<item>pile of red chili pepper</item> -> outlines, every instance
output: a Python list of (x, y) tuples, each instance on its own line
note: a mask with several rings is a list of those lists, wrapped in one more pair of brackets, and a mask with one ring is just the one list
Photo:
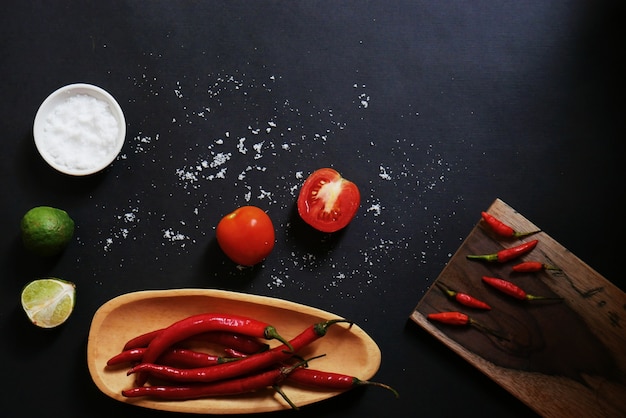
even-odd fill
[[(271, 388), (277, 391), (292, 408), (298, 409), (281, 389), (280, 384), (287, 380), (295, 384), (333, 391), (341, 391), (364, 385), (375, 385), (391, 390), (397, 398), (398, 394), (392, 387), (381, 383), (362, 380), (357, 377), (309, 368), (307, 360), (298, 355), (301, 350), (326, 335), (328, 329), (336, 323), (352, 323), (344, 319), (334, 319), (313, 324), (302, 330), (300, 334), (288, 341), (279, 334), (274, 326), (248, 317), (219, 313), (204, 313), (181, 319), (167, 327), (142, 334), (128, 341), (121, 352), (108, 360), (107, 366), (111, 367), (130, 363), (131, 367), (126, 374), (136, 376), (135, 386), (121, 391), (124, 397), (139, 397), (146, 396), (166, 400), (182, 400), (240, 394)], [(209, 354), (203, 351), (181, 347), (182, 342), (209, 343), (213, 346), (222, 346), (225, 356)], [(282, 343), (272, 348), (264, 340), (276, 339)]]
[[(470, 260), (501, 263), (505, 263), (529, 253), (538, 245), (539, 241), (535, 239), (489, 254), (469, 255), (465, 257)], [(458, 311), (435, 312), (427, 315), (429, 320), (457, 326), (472, 326), (503, 339), (507, 337), (498, 331), (489, 329), (465, 313)], [(531, 295), (513, 282), (496, 277), (482, 276), (482, 282), (515, 299), (524, 301), (545, 300), (562, 300), (562, 298)], [(495, 235), (505, 238), (521, 238), (541, 231), (537, 230), (525, 232), (518, 231), (487, 212), (481, 212), (482, 219)], [(491, 310), (491, 306), (484, 302), (464, 292), (453, 290), (440, 282), (436, 282), (439, 288), (451, 299), (466, 307), (483, 310)], [(512, 266), (512, 272), (519, 273), (529, 273), (547, 270), (560, 270), (559, 268), (547, 263), (536, 261), (526, 261)]]

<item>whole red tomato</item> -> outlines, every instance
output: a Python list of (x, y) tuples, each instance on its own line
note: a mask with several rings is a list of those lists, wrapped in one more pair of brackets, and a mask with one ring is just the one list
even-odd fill
[(275, 232), (273, 224), (269, 216), (260, 208), (253, 206), (243, 206), (224, 216), (217, 225), (216, 234), (217, 242), (224, 253), (235, 263), (246, 266), (251, 266), (257, 264), (268, 256), (274, 247), (275, 241)]
[(300, 191), (297, 202), (297, 206), (299, 214), (305, 222), (320, 231), (329, 233), (337, 231), (347, 226), (356, 214), (360, 203), (360, 193), (358, 187), (352, 182), (344, 178), (335, 170), (331, 168), (322, 168), (313, 172), (305, 181)]

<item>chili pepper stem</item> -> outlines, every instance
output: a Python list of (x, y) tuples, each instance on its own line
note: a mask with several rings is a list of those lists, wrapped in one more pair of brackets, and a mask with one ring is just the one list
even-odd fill
[(528, 231), (524, 231), (522, 232), (516, 231), (513, 233), (513, 237), (517, 238), (521, 238), (534, 234), (541, 232), (540, 228), (536, 230)]
[(277, 331), (274, 326), (269, 326), (265, 328), (265, 338), (269, 340), (270, 339), (275, 339), (279, 341), (285, 345), (290, 349), (288, 350), (292, 352), (294, 351), (292, 346), (287, 339), (283, 338)]
[(320, 358), (326, 356), (326, 354), (322, 354), (306, 359), (298, 356), (296, 357), (300, 360), (298, 362), (294, 364), (283, 369), (283, 374), (288, 374), (290, 373), (297, 368), (302, 367), (309, 367), (308, 363), (312, 360)]
[(329, 320), (315, 324), (315, 333), (320, 336), (324, 336), (327, 332), (328, 329), (333, 325), (339, 323), (348, 323), (350, 328), (353, 324), (353, 322), (345, 319), (332, 319), (334, 320)]
[(293, 403), (285, 393), (279, 386), (280, 385), (273, 385), (272, 388), (288, 403), (291, 408), (295, 410), (299, 410), (299, 407)]
[[(302, 367), (308, 367), (308, 362), (315, 359), (325, 356), (325, 354), (321, 354), (308, 359), (303, 359), (297, 363), (291, 366), (283, 368), (280, 373), (284, 376), (288, 376), (291, 372), (297, 368)], [(297, 410), (299, 409), (298, 406), (293, 403), (278, 384), (275, 384), (271, 386), (276, 392), (280, 394), (283, 399), (290, 405), (292, 409)]]
[(467, 259), (474, 260), (480, 260), (490, 262), (494, 262), (498, 261), (498, 257), (497, 253), (493, 253), (495, 254), (473, 255), (475, 254), (466, 255)]
[(396, 398), (399, 398), (399, 393), (395, 389), (388, 385), (383, 383), (370, 381), (366, 380), (361, 380), (355, 377), (353, 380), (354, 385), (367, 385), (380, 387), (388, 390), (392, 392)]
[(537, 300), (541, 300), (550, 301), (550, 300), (557, 301), (561, 301), (564, 299), (561, 297), (551, 297), (537, 296), (529, 294), (526, 295), (526, 300), (531, 301)]
[(455, 296), (457, 292), (452, 290), (442, 283), (438, 281), (437, 280), (436, 284), (446, 295), (447, 297), (451, 298), (455, 297)]

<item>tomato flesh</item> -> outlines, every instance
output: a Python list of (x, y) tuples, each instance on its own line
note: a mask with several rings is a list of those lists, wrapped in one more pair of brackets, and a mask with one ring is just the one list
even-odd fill
[(269, 216), (260, 208), (253, 206), (244, 206), (237, 209), (223, 217), (218, 224), (216, 230), (216, 236), (218, 244), (222, 250), (233, 262), (245, 266), (252, 266), (260, 262), (268, 256), (274, 248), (275, 240), (275, 232), (273, 224)]
[(358, 187), (352, 182), (342, 177), (336, 170), (329, 168), (322, 168), (315, 171), (305, 180), (298, 197), (297, 206), (299, 214), (304, 221), (316, 229), (323, 232), (335, 232), (347, 226), (356, 214), (360, 203), (360, 193)]

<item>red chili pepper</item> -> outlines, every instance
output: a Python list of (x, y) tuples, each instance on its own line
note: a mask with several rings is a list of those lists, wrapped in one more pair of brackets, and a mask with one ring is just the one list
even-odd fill
[(237, 350), (230, 348), (225, 348), (224, 352), (225, 351), (228, 354), (229, 358), (241, 358), (249, 356), (251, 354), (247, 354)]
[(496, 289), (502, 292), (519, 300), (561, 300), (562, 298), (557, 298), (538, 296), (533, 295), (526, 293), (523, 289), (511, 282), (499, 278), (484, 276), (482, 278), (483, 281)]
[(427, 315), (427, 319), (450, 325), (459, 326), (473, 326), (479, 330), (488, 333), (500, 339), (509, 341), (510, 339), (502, 333), (493, 329), (487, 327), (462, 312), (454, 311), (431, 313)]
[[(250, 354), (268, 350), (269, 345), (260, 341), (256, 338), (238, 333), (222, 331), (211, 331), (191, 337), (195, 340), (223, 345), (223, 346), (234, 349), (243, 353)], [(123, 350), (128, 350), (133, 348), (146, 347), (158, 335), (165, 329), (158, 329), (138, 336), (130, 340), (124, 345)]]
[(212, 331), (226, 331), (230, 332), (235, 330), (239, 333), (258, 338), (272, 339), (276, 339), (289, 346), (289, 342), (279, 335), (275, 328), (267, 323), (242, 316), (211, 313), (193, 315), (176, 322), (157, 333), (149, 343), (146, 351), (144, 355), (144, 362), (149, 363), (154, 362), (163, 351), (174, 344), (194, 336)]
[(427, 315), (427, 319), (451, 325), (470, 325), (470, 319), (468, 315), (460, 312), (454, 311), (450, 311), (448, 312), (443, 312), (431, 313)]
[(397, 398), (399, 395), (397, 391), (386, 384), (359, 379), (356, 377), (338, 373), (316, 370), (302, 367), (294, 370), (287, 376), (287, 380), (306, 386), (334, 390), (347, 390), (357, 386), (370, 385), (381, 387), (392, 391)]
[[(290, 343), (278, 334), (275, 328), (267, 323), (242, 316), (213, 313), (205, 313), (190, 316), (176, 322), (165, 328), (152, 339), (148, 345), (143, 357), (143, 362), (148, 364), (156, 362), (159, 356), (168, 348), (179, 342), (187, 339), (193, 336), (211, 331), (233, 331), (258, 338), (275, 339), (290, 347)], [(136, 379), (139, 386), (145, 384), (145, 378), (141, 373)]]
[(240, 394), (268, 387), (273, 385), (279, 382), (279, 378), (282, 378), (284, 368), (283, 367), (241, 378), (234, 378), (229, 380), (186, 386), (146, 386), (138, 387), (122, 390), (122, 395), (126, 397), (133, 397), (152, 396), (160, 399), (179, 400), (195, 399), (208, 396)]
[(122, 390), (122, 395), (126, 397), (134, 397), (151, 396), (159, 399), (176, 400), (183, 400), (196, 399), (205, 397), (242, 394), (271, 387), (274, 387), (283, 397), (288, 402), (292, 408), (297, 409), (297, 406), (290, 401), (278, 387), (278, 384), (282, 382), (288, 375), (310, 360), (306, 360), (293, 366), (283, 366), (251, 375), (215, 382), (183, 386), (148, 386), (138, 387)]
[(518, 238), (533, 234), (541, 231), (539, 230), (524, 232), (520, 232), (515, 230), (510, 226), (506, 224), (494, 216), (488, 213), (483, 211), (481, 214), (483, 219), (492, 230), (498, 235), (505, 237), (514, 238)]
[[(231, 358), (213, 355), (188, 349), (180, 348), (173, 348), (165, 351), (158, 359), (159, 364), (188, 368), (199, 367), (204, 367), (223, 363), (236, 360), (236, 358)], [(109, 359), (106, 366), (112, 366), (127, 363), (141, 362), (146, 349), (142, 347), (125, 350)]]
[(535, 248), (538, 243), (538, 240), (532, 240), (521, 244), (514, 247), (508, 248), (501, 250), (496, 253), (480, 255), (467, 255), (466, 258), (474, 260), (481, 260), (489, 262), (498, 262), (503, 263), (515, 258), (519, 257), (529, 252)]
[(203, 368), (182, 369), (146, 362), (137, 365), (128, 371), (128, 375), (141, 372), (163, 379), (182, 382), (208, 382), (235, 377), (244, 374), (254, 372), (266, 367), (283, 362), (292, 357), (294, 353), (318, 339), (324, 336), (331, 325), (341, 322), (352, 323), (343, 319), (335, 319), (311, 325), (290, 341), (291, 349), (285, 344), (273, 348), (267, 351), (249, 356), (236, 361)]
[(450, 289), (441, 282), (436, 282), (437, 286), (450, 298), (455, 300), (463, 305), (473, 308), (486, 310), (490, 310), (491, 308), (488, 304), (466, 293), (455, 291)]
[(162, 329), (158, 329), (140, 335), (133, 338), (127, 341), (122, 350), (123, 351), (136, 348), (145, 347), (158, 335), (164, 330)]
[(527, 261), (513, 266), (512, 269), (515, 272), (534, 272), (546, 270), (562, 270), (555, 266), (548, 264), (536, 261)]
[(110, 358), (107, 362), (107, 366), (113, 366), (125, 363), (132, 362), (140, 362), (145, 351), (145, 348), (134, 348), (126, 350), (121, 352)]

